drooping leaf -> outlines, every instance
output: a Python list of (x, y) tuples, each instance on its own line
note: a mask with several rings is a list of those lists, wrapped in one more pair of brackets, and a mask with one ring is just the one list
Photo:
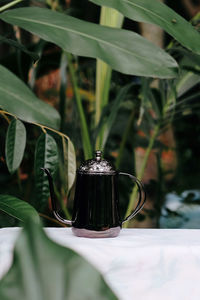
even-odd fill
[(49, 194), (49, 187), (48, 180), (46, 174), (40, 169), (43, 168), (47, 168), (51, 172), (53, 177), (58, 165), (58, 151), (56, 142), (52, 136), (44, 133), (39, 136), (36, 146), (35, 153), (34, 170), (35, 168), (35, 181), (37, 197), (37, 203), (36, 205), (41, 212), (47, 205), (47, 201)]
[(0, 15), (0, 19), (11, 24), (19, 26), (39, 36), (45, 40), (52, 42), (56, 44), (65, 50), (71, 53), (84, 56), (98, 58), (110, 65), (113, 69), (123, 73), (137, 75), (154, 77), (167, 78), (176, 77), (177, 73), (177, 62), (163, 50), (149, 42), (138, 34), (125, 30), (102, 26), (77, 19), (51, 10), (34, 7), (24, 8), (14, 9), (5, 12)]
[(62, 138), (62, 165), (60, 169), (61, 173), (61, 175), (63, 178), (63, 183), (65, 187), (65, 191), (67, 194), (70, 190), (74, 182), (76, 174), (76, 159), (74, 147), (70, 139), (66, 140), (66, 139), (63, 135)]
[(68, 190), (70, 190), (74, 182), (76, 174), (76, 157), (74, 147), (71, 141), (70, 140), (69, 138), (68, 141), (68, 147), (67, 151), (68, 157)]
[(10, 269), (0, 282), (0, 300), (7, 300), (75, 300), (117, 300), (117, 298), (106, 283), (100, 273), (93, 266), (77, 253), (70, 249), (57, 244), (48, 238), (39, 224), (29, 221), (19, 236), (15, 246), (13, 263)]
[(34, 52), (30, 51), (23, 45), (17, 41), (10, 39), (0, 35), (0, 44), (3, 43), (5, 43), (11, 46), (16, 48), (17, 49), (22, 51), (30, 56), (33, 60), (35, 63), (40, 58), (38, 54)]
[(39, 222), (39, 216), (37, 212), (31, 205), (26, 202), (19, 199), (10, 195), (0, 195), (0, 210), (17, 219), (24, 222), (28, 219), (30, 218), (34, 218), (35, 220)]
[(99, 5), (108, 6), (114, 8), (119, 11), (125, 16), (133, 20), (140, 22), (144, 22), (157, 25), (161, 27), (178, 41), (184, 46), (189, 49), (198, 54), (200, 54), (200, 34), (192, 26), (192, 25), (170, 8), (161, 2), (157, 0), (152, 1), (148, 0), (93, 0), (89, 0)]
[(60, 121), (60, 117), (58, 113), (54, 108), (37, 98), (32, 92), (25, 84), (6, 68), (0, 65), (0, 108), (1, 108), (15, 115), (20, 119), (27, 122), (34, 123), (39, 123), (59, 130)]
[(5, 151), (6, 161), (7, 166), (10, 173), (14, 173), (18, 168), (20, 165), (23, 158), (26, 142), (26, 131), (25, 127), (21, 121), (16, 119), (13, 119), (9, 125), (7, 132), (6, 139), (6, 147)]

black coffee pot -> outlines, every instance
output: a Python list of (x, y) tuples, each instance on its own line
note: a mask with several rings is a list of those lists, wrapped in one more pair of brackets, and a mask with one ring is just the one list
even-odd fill
[[(94, 159), (88, 160), (81, 165), (77, 171), (77, 175), (72, 220), (66, 220), (59, 215), (57, 208), (52, 177), (48, 169), (42, 169), (47, 174), (49, 183), (53, 212), (55, 217), (61, 222), (72, 226), (72, 231), (76, 236), (87, 237), (114, 237), (118, 235), (123, 223), (134, 217), (143, 207), (146, 199), (146, 195), (142, 183), (135, 177), (129, 174), (116, 171), (109, 161), (102, 159), (102, 155), (101, 151), (96, 151)], [(124, 175), (129, 177), (137, 185), (139, 194), (138, 201), (136, 207), (132, 213), (122, 221), (119, 214), (119, 200), (118, 183), (119, 175)]]

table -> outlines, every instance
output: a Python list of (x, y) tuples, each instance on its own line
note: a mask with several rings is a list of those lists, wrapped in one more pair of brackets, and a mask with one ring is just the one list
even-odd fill
[[(103, 275), (105, 279), (118, 296), (120, 300), (161, 300), (199, 300), (200, 296), (200, 286), (199, 282), (200, 274), (200, 230), (174, 229), (123, 229), (118, 237), (107, 239), (92, 239), (80, 238), (73, 236), (71, 229), (65, 228), (46, 228), (45, 230), (48, 236), (58, 243), (71, 248), (89, 260)], [(0, 230), (0, 278), (5, 274), (12, 262), (12, 251), (20, 228), (4, 228)]]

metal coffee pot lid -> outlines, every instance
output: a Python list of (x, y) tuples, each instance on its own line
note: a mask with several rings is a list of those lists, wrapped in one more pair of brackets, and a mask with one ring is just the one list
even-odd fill
[(95, 152), (95, 158), (93, 159), (88, 160), (81, 164), (77, 171), (78, 173), (85, 174), (97, 174), (106, 175), (116, 174), (116, 171), (112, 164), (108, 161), (104, 159), (102, 159), (102, 152), (98, 150), (96, 151)]

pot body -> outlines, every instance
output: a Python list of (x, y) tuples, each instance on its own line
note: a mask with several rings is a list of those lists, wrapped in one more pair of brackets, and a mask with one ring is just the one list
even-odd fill
[[(119, 212), (119, 204), (118, 185), (117, 187), (118, 179), (118, 174), (84, 174), (78, 173), (77, 177), (75, 193), (74, 204), (72, 220), (72, 227), (79, 229), (83, 229), (91, 231), (102, 232), (109, 230), (113, 228), (120, 228), (121, 224)], [(73, 230), (76, 235), (77, 230)]]

